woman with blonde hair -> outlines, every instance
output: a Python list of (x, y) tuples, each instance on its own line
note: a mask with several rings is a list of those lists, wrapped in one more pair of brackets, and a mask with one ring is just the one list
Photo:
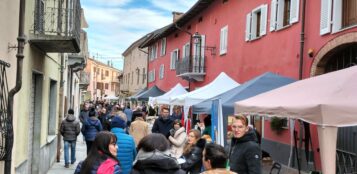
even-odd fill
[(183, 156), (185, 160), (185, 162), (181, 164), (181, 168), (187, 172), (187, 173), (194, 174), (198, 174), (201, 172), (202, 162), (202, 152), (206, 143), (204, 139), (200, 138), (201, 134), (199, 130), (193, 129), (189, 131), (187, 143), (185, 145), (183, 151)]

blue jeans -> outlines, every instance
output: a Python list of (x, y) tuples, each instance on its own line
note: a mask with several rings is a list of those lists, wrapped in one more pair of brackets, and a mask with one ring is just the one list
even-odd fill
[(69, 146), (71, 149), (71, 163), (74, 163), (76, 160), (75, 153), (76, 147), (76, 143), (75, 139), (74, 141), (68, 141), (64, 140), (64, 154), (65, 164), (69, 164)]

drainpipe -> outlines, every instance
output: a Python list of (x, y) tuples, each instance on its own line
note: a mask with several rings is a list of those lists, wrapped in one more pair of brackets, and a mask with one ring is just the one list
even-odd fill
[(56, 158), (57, 162), (60, 162), (60, 158), (61, 154), (60, 150), (61, 148), (61, 139), (60, 128), (62, 117), (64, 112), (63, 103), (63, 92), (64, 90), (63, 85), (64, 61), (64, 54), (61, 54), (61, 59), (60, 76), (60, 89), (59, 96), (60, 94), (59, 105), (59, 116), (58, 127), (57, 142), (57, 153)]
[[(302, 3), (302, 16), (301, 24), (300, 43), (300, 51), (299, 55), (300, 59), (299, 68), (299, 80), (302, 80), (303, 76), (303, 65), (304, 53), (305, 27), (306, 6), (306, 0), (303, 0)], [(298, 153), (297, 148), (296, 138), (297, 138), (295, 133), (295, 150), (297, 153), (298, 171), (299, 174), (300, 174), (301, 167), (300, 166), (301, 158), (301, 154)], [(300, 138), (299, 136), (300, 145), (300, 149), (302, 145), (301, 139), (302, 141), (302, 135), (303, 127), (301, 123), (302, 122), (299, 122)]]
[(305, 13), (306, 7), (306, 0), (303, 0), (302, 9), (302, 19), (300, 39), (300, 53), (299, 58), (300, 56), (299, 73), (299, 79), (300, 81), (303, 77), (303, 69), (304, 47), (305, 31), (305, 15), (306, 11)]
[(7, 109), (8, 118), (7, 123), (8, 121), (8, 130), (7, 139), (5, 144), (5, 148), (7, 152), (6, 155), (4, 171), (5, 174), (10, 174), (11, 172), (12, 151), (13, 145), (14, 136), (13, 129), (13, 111), (14, 95), (21, 89), (22, 83), (23, 62), (24, 56), (24, 48), (26, 40), (26, 36), (24, 34), (24, 30), (25, 10), (26, 0), (20, 0), (19, 19), (18, 37), (17, 38), (18, 44), (16, 57), (17, 57), (16, 83), (16, 84), (14, 88), (10, 90), (8, 97), (8, 111)]
[[(175, 28), (176, 28), (181, 31), (187, 33), (190, 37), (190, 43), (189, 58), (189, 68), (191, 68), (192, 64), (192, 57), (191, 59), (192, 55), (192, 35), (194, 35), (186, 30), (184, 30), (177, 25), (177, 23), (175, 23)], [(188, 79), (188, 83), (189, 87), (188, 92), (192, 91), (190, 90), (191, 88), (191, 81), (192, 80)]]

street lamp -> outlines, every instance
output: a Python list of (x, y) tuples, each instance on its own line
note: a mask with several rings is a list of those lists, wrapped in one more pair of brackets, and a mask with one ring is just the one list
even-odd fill
[[(210, 51), (212, 56), (216, 55), (216, 46), (202, 46), (202, 35), (197, 32), (196, 32), (192, 35), (193, 41), (194, 43), (196, 48), (198, 48), (204, 48), (206, 50)], [(201, 50), (199, 49), (199, 50), (198, 54), (199, 53), (200, 53), (199, 56), (201, 53)], [(195, 50), (198, 51), (197, 49)]]

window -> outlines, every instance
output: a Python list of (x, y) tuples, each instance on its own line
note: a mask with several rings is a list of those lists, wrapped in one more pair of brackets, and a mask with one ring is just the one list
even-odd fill
[(270, 27), (270, 31), (273, 31), (281, 29), (294, 23), (298, 22), (299, 14), (299, 10), (300, 0), (272, 0), (271, 5)]
[(149, 60), (155, 60), (153, 59), (157, 58), (157, 44), (154, 44), (150, 47), (149, 52), (150, 52), (149, 56)]
[(128, 81), (127, 82), (129, 85), (130, 79), (130, 72), (128, 75), (128, 80), (127, 78)]
[(131, 84), (133, 84), (134, 77), (134, 73), (132, 71), (131, 74), (131, 78), (132, 76), (131, 80)]
[(109, 71), (106, 70), (105, 72), (105, 76), (107, 76), (108, 78), (109, 74)]
[(107, 91), (109, 87), (108, 83), (105, 83), (105, 88)]
[(143, 69), (143, 73), (142, 80), (143, 85), (145, 82), (146, 76), (146, 72), (144, 67)]
[(343, 0), (342, 3), (342, 26), (343, 28), (351, 26), (357, 24), (357, 0)]
[(188, 43), (190, 42), (186, 43), (183, 47), (182, 59), (186, 59), (187, 58), (188, 59), (190, 55), (190, 43)]
[(176, 63), (179, 59), (179, 49), (176, 49), (171, 52), (170, 66), (170, 70), (172, 70), (176, 69)]
[(227, 53), (227, 49), (228, 35), (228, 26), (226, 26), (222, 28), (220, 32), (220, 55), (222, 55)]
[(135, 69), (137, 70), (137, 84), (139, 84), (140, 74), (140, 69), (139, 68)]
[(163, 79), (164, 77), (164, 64), (161, 64), (160, 67), (159, 75), (159, 79)]
[[(357, 25), (357, 0), (321, 0), (321, 8), (320, 31), (320, 35), (323, 35), (331, 32), (331, 26), (332, 28), (332, 33), (338, 32), (339, 31), (345, 28)], [(332, 17), (332, 22), (331, 19), (331, 15)]]
[(166, 54), (166, 38), (163, 38), (161, 41), (161, 48), (160, 55), (163, 56)]
[(197, 42), (199, 43), (195, 43), (193, 49), (194, 54), (193, 63), (193, 71), (196, 72), (203, 72), (204, 68), (205, 50), (205, 35), (201, 35), (201, 39)]
[(246, 20), (246, 36), (245, 41), (248, 41), (256, 39), (261, 37), (266, 34), (267, 14), (267, 6), (266, 4), (258, 7), (253, 10), (252, 11), (252, 12), (247, 14)]
[(153, 71), (149, 71), (149, 77), (148, 82), (152, 82), (155, 81), (155, 69), (151, 70)]

